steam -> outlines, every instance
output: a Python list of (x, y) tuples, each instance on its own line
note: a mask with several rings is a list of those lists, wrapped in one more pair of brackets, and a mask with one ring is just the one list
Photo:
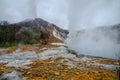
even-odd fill
[[(70, 32), (68, 42), (69, 47), (77, 51), (81, 54), (83, 54), (97, 56), (112, 58), (115, 58), (116, 60), (117, 56), (115, 55), (119, 55), (120, 51), (120, 44), (116, 42), (119, 36), (119, 31), (113, 30), (106, 30), (108, 29), (112, 26), (111, 25), (119, 24), (120, 22), (120, 4), (119, 6), (120, 0), (96, 0), (98, 1), (94, 0), (90, 1), (91, 0), (71, 0), (70, 5), (68, 20), (69, 20), (69, 30)], [(96, 27), (102, 27), (100, 26), (107, 28), (103, 30), (101, 29)]]
[(67, 13), (68, 5), (67, 7), (68, 3), (68, 0), (62, 0), (56, 1), (58, 0), (0, 0), (0, 21), (4, 21), (3, 20), (11, 22), (9, 23), (14, 23), (22, 21), (27, 19), (40, 18), (47, 20), (49, 22), (56, 24), (56, 25), (61, 27), (63, 28), (67, 28), (68, 26)]
[(22, 20), (30, 18), (36, 18), (37, 16), (36, 9), (37, 5), (36, 4), (36, 0), (9, 0), (11, 1), (7, 0), (1, 0), (0, 3), (0, 14), (1, 12), (0, 16), (0, 20), (6, 20), (13, 23), (16, 22), (22, 21)]
[(37, 18), (37, 1), (35, 0), (27, 0), (27, 6), (28, 8), (26, 14), (27, 15), (29, 16), (26, 18)]

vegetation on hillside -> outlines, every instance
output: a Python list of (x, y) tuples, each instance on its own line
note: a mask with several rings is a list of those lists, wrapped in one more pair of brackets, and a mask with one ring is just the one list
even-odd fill
[(39, 32), (41, 31), (35, 28), (27, 27), (29, 28), (17, 26), (13, 25), (15, 26), (11, 25), (0, 25), (0, 47), (17, 46), (15, 45), (22, 44), (32, 44), (40, 42), (39, 41), (40, 35), (41, 33)]

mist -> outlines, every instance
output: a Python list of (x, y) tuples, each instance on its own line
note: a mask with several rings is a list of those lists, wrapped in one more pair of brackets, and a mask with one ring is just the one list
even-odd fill
[(30, 18), (28, 19), (33, 18), (37, 17), (36, 16), (36, 2), (32, 0), (1, 0), (0, 3), (0, 19), (1, 21), (4, 20), (8, 21), (12, 23), (19, 22), (21, 21)]
[[(70, 32), (69, 37), (67, 41), (68, 44), (71, 49), (75, 50), (80, 54), (82, 54), (96, 56), (104, 57), (117, 59), (120, 54), (120, 44), (118, 43), (117, 43), (119, 35), (119, 31), (115, 30), (106, 30), (113, 25), (120, 24), (120, 5), (120, 0), (91, 0), (93, 1), (87, 0), (74, 0), (76, 1), (71, 0), (70, 5), (68, 16), (69, 24), (69, 30)], [(104, 27), (107, 29), (103, 30), (97, 27)]]
[(68, 9), (68, 1), (66, 0), (62, 0), (58, 1), (54, 0), (0, 0), (0, 21), (7, 21), (11, 23), (14, 23), (26, 20), (37, 18), (41, 18), (60, 27), (63, 28), (67, 29), (68, 27), (67, 11)]

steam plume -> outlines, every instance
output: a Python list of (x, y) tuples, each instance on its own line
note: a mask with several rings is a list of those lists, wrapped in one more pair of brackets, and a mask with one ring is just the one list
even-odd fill
[[(112, 25), (119, 24), (120, 22), (120, 10), (119, 12), (120, 7), (119, 2), (120, 4), (120, 0), (85, 0), (71, 0), (70, 5), (68, 20), (69, 18), (69, 30), (70, 32), (68, 42), (69, 47), (79, 52), (80, 53), (88, 55), (99, 56), (112, 58), (116, 58), (116, 54), (120, 53), (120, 44), (117, 44), (116, 41), (117, 40), (119, 35), (118, 31), (115, 31), (111, 32), (112, 30), (104, 33), (102, 30), (98, 31), (98, 29), (94, 29), (94, 28), (103, 26), (106, 27)], [(83, 33), (79, 33), (79, 29), (81, 32), (83, 28), (84, 30), (85, 28), (85, 32), (83, 31)], [(111, 36), (112, 36), (112, 38), (108, 37)], [(104, 34), (107, 33), (108, 35)], [(118, 36), (117, 37), (113, 37), (116, 36)], [(97, 37), (97, 42), (96, 40)]]

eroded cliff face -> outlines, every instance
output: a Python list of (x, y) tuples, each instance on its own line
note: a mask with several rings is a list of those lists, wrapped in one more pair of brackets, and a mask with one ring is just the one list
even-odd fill
[(50, 23), (42, 19), (38, 18), (37, 18), (33, 20), (24, 21), (16, 24), (22, 26), (27, 27), (38, 28), (36, 29), (40, 30), (41, 34), (40, 35), (41, 39), (42, 37), (44, 41), (45, 38), (46, 40), (47, 38), (48, 42), (52, 42), (56, 41), (54, 42), (58, 41), (56, 42), (63, 41), (67, 38), (68, 31), (62, 29), (53, 24)]

